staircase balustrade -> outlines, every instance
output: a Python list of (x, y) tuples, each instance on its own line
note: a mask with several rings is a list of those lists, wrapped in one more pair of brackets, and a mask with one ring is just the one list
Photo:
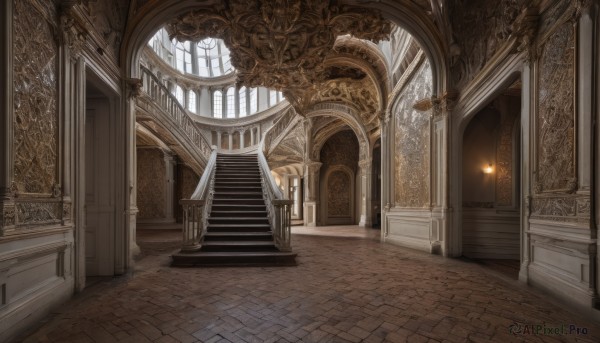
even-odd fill
[(265, 141), (263, 139), (257, 153), (258, 155), (259, 168), (261, 175), (261, 181), (264, 195), (267, 200), (267, 209), (276, 245), (279, 250), (284, 251), (291, 251), (291, 207), (294, 201), (285, 199), (283, 194), (277, 185), (272, 175), (265, 156), (263, 152)]
[(203, 174), (198, 185), (190, 199), (181, 199), (180, 204), (183, 208), (183, 233), (182, 252), (194, 252), (200, 250), (202, 241), (205, 234), (208, 224), (207, 220), (211, 209), (214, 192), (214, 187), (217, 153), (216, 146), (213, 149)]
[(180, 128), (200, 152), (202, 157), (206, 158), (210, 155), (212, 150), (211, 145), (196, 126), (194, 122), (185, 109), (163, 83), (147, 68), (140, 66), (141, 70), (142, 87), (142, 91), (150, 97), (168, 116), (174, 123), (176, 127)]
[(289, 107), (273, 125), (267, 132), (264, 137), (263, 151), (266, 148), (267, 151), (272, 151), (281, 140), (283, 136), (293, 119), (297, 117), (297, 113), (293, 107)]

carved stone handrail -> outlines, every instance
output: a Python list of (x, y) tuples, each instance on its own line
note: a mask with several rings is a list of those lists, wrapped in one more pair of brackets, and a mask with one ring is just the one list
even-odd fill
[(263, 141), (264, 143), (259, 150), (263, 150), (263, 153), (267, 154), (273, 150), (281, 141), (285, 136), (289, 130), (294, 125), (290, 125), (294, 120), (294, 119), (299, 117), (299, 116), (293, 107), (289, 107), (279, 118), (273, 125), (265, 134)]
[(193, 144), (195, 149), (200, 150), (200, 156), (206, 161), (211, 154), (212, 150), (211, 145), (194, 123), (194, 121), (189, 115), (185, 109), (163, 83), (147, 68), (140, 66), (142, 83), (142, 91), (168, 115), (175, 127), (181, 130)]
[(206, 232), (208, 218), (212, 205), (214, 190), (214, 176), (216, 169), (217, 150), (214, 146), (203, 174), (195, 190), (190, 199), (181, 199), (180, 202), (183, 208), (183, 239), (181, 252), (191, 252), (198, 251), (201, 247), (201, 243)]
[(276, 246), (280, 251), (291, 251), (291, 207), (294, 201), (285, 199), (283, 194), (277, 185), (272, 175), (263, 151), (265, 141), (264, 138), (261, 142), (257, 153), (262, 186), (267, 205), (267, 209)]

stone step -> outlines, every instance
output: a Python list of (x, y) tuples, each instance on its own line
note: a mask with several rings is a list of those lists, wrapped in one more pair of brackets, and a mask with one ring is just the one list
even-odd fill
[(202, 251), (240, 252), (245, 251), (259, 251), (263, 252), (272, 251), (278, 251), (273, 241), (204, 241), (202, 244)]
[(241, 224), (209, 224), (207, 227), (207, 232), (271, 232), (271, 226), (268, 224), (250, 224), (245, 223)]
[(269, 224), (268, 218), (264, 216), (262, 217), (213, 217), (211, 216), (208, 220), (209, 225), (216, 224), (265, 224)]
[(207, 232), (204, 237), (204, 242), (209, 241), (243, 241), (247, 240), (252, 241), (273, 241), (273, 237), (272, 232), (259, 232), (250, 231), (246, 232)]
[(262, 192), (223, 192), (225, 191), (217, 192), (215, 190), (214, 199), (263, 199), (263, 195)]
[(264, 200), (261, 196), (261, 198), (228, 198), (224, 197), (218, 198), (214, 197), (216, 198), (213, 198), (213, 207), (216, 205), (227, 205), (225, 204), (238, 206), (245, 205), (260, 205), (264, 206), (265, 204)]
[(232, 218), (251, 217), (262, 217), (264, 218), (268, 216), (267, 210), (261, 211), (242, 211), (238, 210), (222, 211), (212, 209), (210, 216), (211, 218), (224, 217)]
[(292, 266), (296, 265), (295, 259), (296, 253), (275, 251), (259, 252), (217, 252), (201, 251), (194, 253), (178, 253), (172, 255), (173, 262), (172, 263), (173, 266), (259, 266)]

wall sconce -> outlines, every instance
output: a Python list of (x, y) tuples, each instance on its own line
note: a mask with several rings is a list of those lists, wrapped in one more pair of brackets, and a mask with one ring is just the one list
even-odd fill
[(483, 173), (485, 174), (489, 174), (493, 173), (494, 169), (493, 170), (493, 166), (491, 162), (490, 164), (484, 167), (483, 169)]

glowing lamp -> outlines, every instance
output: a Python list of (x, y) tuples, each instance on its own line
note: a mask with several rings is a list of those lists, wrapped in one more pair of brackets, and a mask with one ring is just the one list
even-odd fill
[(483, 172), (486, 174), (490, 174), (493, 173), (493, 167), (491, 163), (483, 168)]

